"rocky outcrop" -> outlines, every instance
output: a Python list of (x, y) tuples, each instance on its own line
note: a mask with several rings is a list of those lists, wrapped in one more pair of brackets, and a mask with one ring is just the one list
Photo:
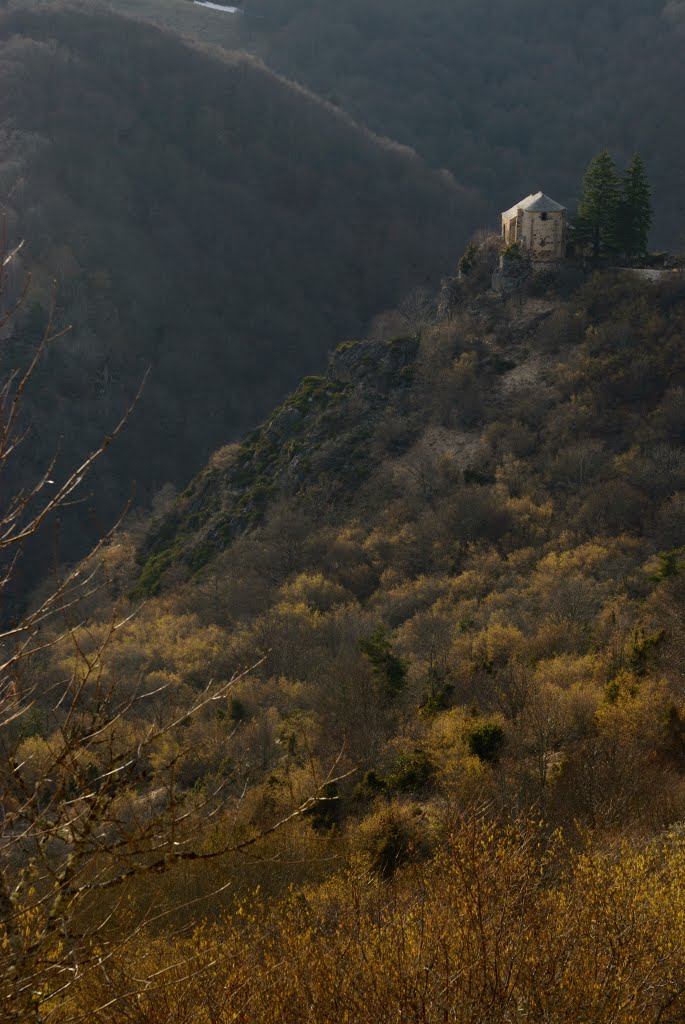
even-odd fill
[(418, 340), (402, 338), (388, 342), (376, 341), (347, 342), (332, 354), (326, 376), (304, 378), (299, 388), (276, 409), (269, 419), (237, 446), (235, 454), (223, 468), (212, 463), (195, 478), (162, 522), (151, 531), (137, 555), (141, 571), (136, 593), (140, 595), (158, 592), (168, 569), (180, 561), (196, 572), (237, 536), (261, 523), (272, 502), (281, 494), (296, 492), (314, 481), (326, 488), (328, 494), (340, 498), (351, 488), (351, 493), (374, 466), (368, 443), (373, 427), (393, 394), (410, 385), (418, 349)]

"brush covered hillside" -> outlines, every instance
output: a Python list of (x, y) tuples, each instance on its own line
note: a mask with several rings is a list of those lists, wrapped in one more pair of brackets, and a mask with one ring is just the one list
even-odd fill
[(221, 450), (138, 547), (133, 595), (159, 594), (143, 612), (139, 630), (154, 629), (156, 616), (192, 611), (192, 621), (222, 632), (221, 659), (236, 668), (266, 656), (254, 682), (241, 689), (246, 729), (274, 714), (275, 739), (293, 735), (292, 761), (277, 742), (268, 769), (284, 780), (306, 748), (331, 757), (340, 748), (357, 773), (336, 810), (342, 832), (375, 810), (449, 791), (457, 804), (479, 792), (513, 812), (537, 805), (555, 821), (659, 829), (680, 815), (685, 757), (680, 648), (683, 638), (681, 556), (685, 482), (683, 393), (685, 290), (680, 280), (659, 290), (629, 278), (597, 276), (567, 299), (542, 295), (508, 306), (490, 294), (467, 298), (446, 318), (422, 323), (406, 333), (339, 346), (324, 377), (310, 378), (246, 441)]
[[(80, 854), (43, 884), (72, 895), (59, 901), (60, 944), (80, 943), (89, 921), (102, 919), (93, 936), (95, 964), (52, 1002), (49, 972), (41, 998), (54, 1021), (227, 1021), (372, 1024), (393, 1019), (471, 1024), (511, 1019), (661, 1024), (682, 1019), (684, 954), (685, 699), (682, 652), (685, 635), (685, 403), (685, 286), (680, 275), (655, 286), (628, 274), (534, 284), (507, 302), (478, 286), (488, 261), (485, 243), (464, 280), (448, 282), (434, 306), (385, 314), (369, 339), (340, 345), (323, 376), (310, 377), (243, 442), (220, 449), (167, 513), (121, 532), (100, 555), (102, 584), (68, 634), (23, 663), (17, 679), (53, 695), (65, 679), (77, 680), (69, 709), (38, 696), (29, 719), (19, 726), (10, 784), (37, 801), (42, 828), (64, 799), (68, 815), (46, 858)], [(28, 905), (22, 950), (28, 963), (50, 934), (50, 910)], [(56, 756), (74, 728), (81, 744), (61, 794)], [(97, 725), (103, 693), (125, 702), (110, 725)], [(196, 816), (206, 862), (191, 853), (183, 823)], [(155, 809), (174, 824), (170, 838), (149, 841)], [(125, 902), (106, 902), (118, 873), (126, 881)], [(295, 811), (290, 827), (268, 831)]]
[(677, 101), (685, 89), (682, 53), (685, 28), (685, 8), (680, 0), (494, 0), (481, 4), (459, 0), (245, 0), (243, 16), (233, 18), (178, 0), (113, 0), (153, 18), (183, 19), (183, 31), (255, 52), (271, 67), (335, 102), (376, 131), (416, 148), (433, 166), (449, 168), (460, 181), (483, 192), (497, 209), (508, 209), (517, 198), (541, 189), (573, 208), (579, 177), (593, 153), (605, 143), (624, 164), (637, 149), (646, 156), (659, 201), (654, 234), (662, 245), (680, 245), (683, 203), (680, 170), (685, 159)]
[(242, 55), (203, 51), (170, 34), (88, 2), (73, 4), (4, 4), (0, 10), (0, 196), (11, 240), (26, 238), (25, 265), (33, 270), (33, 286), (19, 322), (3, 349), (3, 366), (20, 366), (44, 327), (53, 276), (58, 280), (57, 326), (73, 324), (71, 331), (49, 350), (41, 366), (41, 386), (29, 415), (33, 426), (31, 452), (24, 457), (27, 476), (41, 465), (61, 434), (63, 463), (72, 465), (116, 423), (137, 390), (147, 365), (152, 369), (131, 429), (99, 467), (96, 532), (118, 515), (135, 479), (140, 502), (166, 482), (185, 483), (220, 443), (253, 427), (303, 374), (324, 367), (329, 348), (414, 288), (436, 283), (443, 267), (451, 265), (480, 208), (448, 175), (430, 172), (412, 152), (380, 140), (339, 112)]
[[(509, 787), (495, 798), (518, 809), (536, 804), (559, 820), (603, 821), (607, 827), (626, 819), (666, 824), (685, 795), (680, 645), (683, 641), (680, 567), (685, 501), (685, 407), (683, 403), (685, 289), (680, 278), (656, 288), (631, 276), (594, 276), (567, 298), (545, 294), (508, 305), (491, 293), (451, 297), (450, 309), (410, 324), (403, 313), (388, 315), (378, 338), (340, 345), (324, 377), (309, 378), (245, 441), (223, 448), (136, 546), (136, 565), (121, 563), (133, 600), (158, 595), (141, 614), (142, 635), (162, 616), (193, 608), (192, 622), (220, 632), (222, 672), (264, 658), (255, 693), (244, 687), (246, 722), (275, 712), (283, 734), (303, 716), (308, 748), (331, 754), (344, 745), (346, 765), (374, 773), (384, 793), (431, 792), (445, 766), (450, 730), (478, 749), (478, 734), (496, 736), (469, 784), (487, 786), (493, 799), (503, 778), (486, 765), (504, 764)], [(637, 747), (644, 726), (645, 753), (615, 763), (599, 724), (654, 714), (650, 727), (634, 723)], [(271, 770), (289, 770), (279, 750)], [(343, 801), (346, 813), (369, 807)], [(595, 776), (581, 781), (590, 758)], [(422, 767), (414, 779), (413, 756)]]

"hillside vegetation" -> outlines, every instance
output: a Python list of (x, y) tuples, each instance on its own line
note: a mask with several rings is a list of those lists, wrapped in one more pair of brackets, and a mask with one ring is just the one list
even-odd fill
[(119, 513), (135, 480), (141, 502), (168, 481), (180, 485), (200, 467), (216, 446), (254, 426), (303, 374), (323, 367), (329, 348), (414, 287), (437, 282), (444, 267), (451, 264), (479, 207), (448, 175), (431, 173), (411, 151), (381, 141), (334, 109), (241, 55), (202, 51), (175, 36), (90, 3), (71, 4), (5, 4), (0, 12), (0, 187), (11, 238), (27, 237), (26, 262), (35, 275), (24, 317), (3, 349), (3, 367), (21, 366), (45, 320), (52, 276), (58, 279), (58, 324), (73, 324), (70, 333), (52, 348), (42, 366), (42, 386), (30, 411), (34, 434), (24, 467), (28, 479), (61, 434), (63, 462), (72, 464), (101, 438), (127, 407), (148, 365), (152, 370), (132, 427), (99, 468), (94, 514), (79, 518), (77, 530), (95, 536)]
[[(678, 237), (681, 55), (682, 3), (494, 1), (486, 7), (440, 1), (255, 0), (235, 19), (179, 0), (0, 0), (0, 185), (11, 247), (24, 234), (28, 245), (0, 258), (0, 1021), (15, 1024), (678, 1024), (685, 1018), (685, 274), (667, 271), (645, 280), (652, 180), (659, 237)], [(469, 230), (538, 185), (569, 202), (589, 156), (607, 144), (621, 169), (641, 149), (621, 180), (606, 149), (586, 173), (575, 236), (586, 254), (536, 272), (523, 248), (479, 231), (450, 276)], [(109, 453), (68, 475), (126, 408), (149, 364), (148, 385)], [(102, 536), (135, 478), (148, 505)], [(56, 563), (104, 536), (84, 562), (50, 574), (44, 549), (50, 533)], [(40, 344), (58, 275), (54, 330), (72, 320), (69, 334)], [(33, 268), (32, 289), (13, 313), (25, 267)], [(422, 155), (372, 134), (372, 128), (417, 146)], [(277, 76), (258, 56), (319, 94)]]
[[(205, 686), (252, 665), (224, 703), (207, 707), (137, 773), (129, 798), (134, 809), (160, 791), (171, 763), (175, 798), (200, 807), (221, 779), (233, 799), (231, 816), (210, 822), (206, 850), (233, 836), (250, 836), (290, 813), (333, 767), (337, 779), (291, 829), (263, 841), (256, 859), (228, 856), (208, 866), (189, 864), (128, 890), (129, 907), (156, 913), (221, 889), (208, 905), (214, 918), (186, 939), (159, 927), (113, 951), (108, 970), (89, 972), (54, 1019), (107, 1007), (101, 1020), (125, 1021), (133, 978), (158, 979), (135, 1008), (149, 1022), (230, 1020), (371, 1022), (394, 1017), (427, 1022), (500, 1020), (515, 1011), (568, 1024), (584, 1019), (625, 1024), (674, 1022), (682, 1017), (682, 840), (678, 824), (685, 814), (685, 710), (681, 653), (685, 626), (683, 345), (685, 292), (681, 278), (654, 287), (625, 274), (531, 284), (528, 294), (505, 301), (479, 291), (474, 278), (449, 284), (437, 306), (385, 314), (368, 340), (340, 346), (323, 378), (309, 378), (252, 436), (219, 451), (167, 514), (118, 536), (103, 554), (104, 591), (92, 599), (88, 624), (26, 666), (50, 691), (73, 665), (99, 663), (97, 688), (143, 695), (125, 721), (131, 743), (164, 714), (178, 716)], [(59, 737), (37, 709), (17, 756), (27, 779), (38, 777)], [(112, 635), (111, 614), (127, 624)]]

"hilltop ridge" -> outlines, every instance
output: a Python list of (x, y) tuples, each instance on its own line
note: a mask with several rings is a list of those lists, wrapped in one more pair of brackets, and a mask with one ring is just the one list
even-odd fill
[[(680, 279), (657, 286), (610, 275), (597, 275), (566, 297), (550, 293), (505, 301), (492, 294), (465, 295), (447, 319), (428, 312), (423, 322), (410, 324), (399, 312), (389, 325), (406, 333), (343, 344), (331, 358), (326, 376), (308, 378), (251, 436), (216, 454), (141, 548), (141, 590), (157, 590), (166, 567), (179, 562), (195, 572), (244, 533), (260, 528), (274, 506), (303, 503), (318, 507), (317, 521), (359, 515), (358, 501), (371, 522), (384, 519), (389, 507), (407, 508), (399, 480), (413, 492), (425, 472), (425, 516), (452, 500), (484, 506), (483, 535), (476, 519), (459, 543), (487, 538), (491, 519), (501, 520), (507, 496), (531, 500), (530, 515), (550, 505), (581, 535), (596, 526), (648, 533), (656, 510), (643, 476), (646, 456), (638, 454), (644, 444), (668, 443), (668, 436), (653, 440), (644, 424), (656, 416), (672, 379), (678, 380), (684, 354), (676, 339), (682, 311)], [(652, 314), (660, 320), (666, 338), (642, 344)], [(552, 543), (551, 522), (543, 531)], [(386, 494), (380, 505), (373, 491)]]

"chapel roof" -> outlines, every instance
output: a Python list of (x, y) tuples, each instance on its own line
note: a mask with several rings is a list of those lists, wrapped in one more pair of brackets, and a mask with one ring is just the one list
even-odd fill
[(563, 211), (567, 208), (558, 203), (542, 192), (530, 195), (502, 214), (505, 219), (512, 219), (520, 209), (531, 212), (558, 212)]

